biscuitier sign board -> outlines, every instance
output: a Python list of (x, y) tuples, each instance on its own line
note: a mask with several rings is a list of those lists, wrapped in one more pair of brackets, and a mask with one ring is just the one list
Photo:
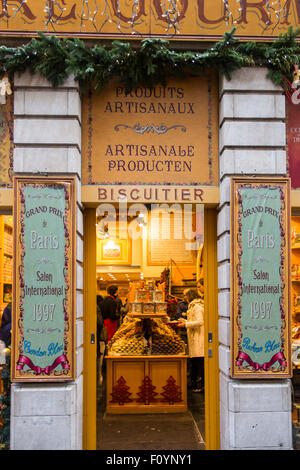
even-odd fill
[(56, 178), (14, 177), (14, 254), (15, 258), (14, 269), (12, 372), (12, 381), (58, 381), (73, 380), (75, 375), (74, 346), (75, 337), (74, 333), (75, 317), (74, 294), (75, 271), (74, 267), (75, 253), (74, 237), (75, 233), (75, 180), (71, 178)]
[(231, 374), (232, 378), (282, 378), (291, 376), (290, 303), (290, 203), (289, 199), (290, 179), (231, 178), (231, 267)]

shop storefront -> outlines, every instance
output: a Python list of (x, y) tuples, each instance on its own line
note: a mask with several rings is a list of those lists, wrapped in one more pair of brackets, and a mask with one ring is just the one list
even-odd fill
[[(1, 44), (14, 46), (0, 56), (2, 77), (0, 97), (1, 167), (0, 210), (1, 214), (0, 281), (1, 314), (12, 299), (12, 345), (5, 358), (11, 360), (10, 415), (10, 449), (97, 449), (97, 390), (104, 379), (106, 390), (106, 412), (112, 414), (182, 413), (188, 409), (188, 350), (177, 326), (174, 305), (183, 300), (184, 290), (195, 288), (202, 277), (204, 286), (205, 449), (293, 449), (298, 426), (298, 302), (299, 189), (297, 167), (297, 148), (299, 132), (297, 82), (292, 85), (294, 64), (299, 54), (294, 36), (276, 43), (278, 35), (299, 24), (297, 2), (290, 1), (284, 9), (268, 3), (220, 1), (216, 12), (207, 1), (198, 1), (194, 12), (190, 1), (172, 2), (141, 1), (120, 7), (118, 2), (40, 2), (2, 2)], [(121, 301), (129, 307), (107, 349), (103, 379), (100, 366), (102, 358), (97, 347), (97, 299), (113, 284), (118, 284)], [(50, 33), (52, 39), (31, 40), (38, 30)], [(284, 61), (284, 52), (291, 47), (296, 59)], [(19, 46), (20, 36), (28, 36), (28, 48)], [(243, 45), (236, 51), (235, 33)], [(282, 85), (274, 84), (277, 77), (286, 77)], [(170, 39), (170, 46), (155, 40), (160, 38)], [(115, 38), (129, 43), (110, 43)], [(35, 73), (28, 69), (30, 61)]]

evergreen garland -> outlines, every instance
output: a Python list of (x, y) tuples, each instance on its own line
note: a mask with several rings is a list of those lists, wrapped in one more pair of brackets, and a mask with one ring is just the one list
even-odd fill
[(89, 47), (80, 39), (58, 38), (54, 35), (48, 36), (40, 32), (38, 36), (23, 46), (15, 47), (0, 46), (0, 73), (1, 77), (7, 72), (11, 80), (15, 72), (23, 72), (28, 68), (32, 74), (39, 72), (43, 76), (55, 87), (63, 84), (69, 75), (73, 74), (75, 80), (79, 82), (82, 92), (91, 84), (95, 89), (100, 89), (114, 77), (118, 77), (128, 91), (141, 85), (151, 87), (158, 83), (165, 85), (170, 77), (183, 77), (188, 74), (199, 74), (210, 68), (216, 69), (230, 80), (232, 72), (243, 67), (252, 66), (261, 66), (269, 68), (268, 76), (275, 83), (283, 86), (283, 76), (287, 77), (291, 82), (294, 69), (294, 64), (300, 66), (300, 46), (297, 40), (300, 30), (290, 27), (286, 33), (281, 35), (271, 43), (251, 42), (241, 43), (234, 36), (236, 28), (224, 34), (224, 39), (205, 51), (196, 52), (192, 51), (181, 51), (170, 50), (168, 41), (161, 39), (146, 39), (141, 42), (141, 48), (134, 49), (129, 42), (113, 41), (110, 49), (103, 45), (96, 45)]

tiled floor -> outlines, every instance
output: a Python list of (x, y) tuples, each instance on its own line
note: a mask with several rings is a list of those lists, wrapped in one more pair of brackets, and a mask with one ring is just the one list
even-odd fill
[(119, 415), (108, 415), (105, 411), (105, 383), (97, 389), (98, 406), (97, 429), (97, 450), (204, 450), (204, 393), (196, 394), (188, 390), (188, 399), (189, 409), (187, 413), (169, 414)]

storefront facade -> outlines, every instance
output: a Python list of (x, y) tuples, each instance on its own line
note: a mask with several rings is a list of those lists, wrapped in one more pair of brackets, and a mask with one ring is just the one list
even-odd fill
[[(230, 187), (232, 177), (284, 178), (289, 176), (286, 142), (286, 97), (284, 91), (267, 77), (267, 68), (252, 66), (234, 71), (230, 80), (219, 75), (218, 118), (217, 122), (218, 160), (217, 182), (210, 185), (182, 185), (170, 182), (170, 187), (180, 190), (183, 201), (201, 202), (205, 207), (205, 229), (210, 245), (205, 255), (206, 315), (206, 372), (211, 394), (206, 404), (207, 448), (213, 450), (292, 449), (292, 387), (290, 378), (233, 379), (231, 367), (232, 274), (235, 270), (231, 255), (231, 200)], [(40, 178), (47, 177), (65, 178), (71, 176), (76, 179), (75, 209), (76, 213), (74, 275), (75, 318), (74, 373), (72, 380), (51, 383), (42, 380), (29, 382), (15, 381), (11, 388), (11, 449), (77, 449), (95, 449), (96, 379), (95, 373), (96, 351), (91, 339), (95, 331), (96, 317), (90, 314), (96, 292), (92, 286), (95, 267), (95, 235), (91, 231), (96, 208), (105, 196), (105, 202), (114, 202), (115, 193), (120, 186), (111, 183), (107, 185), (89, 184), (85, 157), (82, 150), (85, 137), (81, 130), (87, 128), (83, 122), (83, 100), (78, 83), (71, 75), (62, 85), (54, 88), (43, 76), (27, 72), (14, 74), (13, 100), (14, 130), (13, 172), (15, 176)], [(146, 202), (140, 184), (119, 181), (133, 201)], [(13, 207), (13, 190), (9, 185), (0, 191), (0, 207), (2, 211), (11, 211)], [(163, 198), (169, 193), (168, 203), (177, 202), (179, 194), (164, 191), (158, 197), (158, 202), (165, 202)], [(291, 191), (291, 206), (294, 211), (300, 206), (297, 189)], [(198, 13), (205, 24), (208, 15), (203, 2), (198, 2)], [(265, 9), (258, 7), (263, 20)], [(142, 185), (147, 189), (152, 185), (147, 182)], [(255, 36), (255, 27), (248, 35)], [(72, 8), (68, 14), (75, 14)]]

